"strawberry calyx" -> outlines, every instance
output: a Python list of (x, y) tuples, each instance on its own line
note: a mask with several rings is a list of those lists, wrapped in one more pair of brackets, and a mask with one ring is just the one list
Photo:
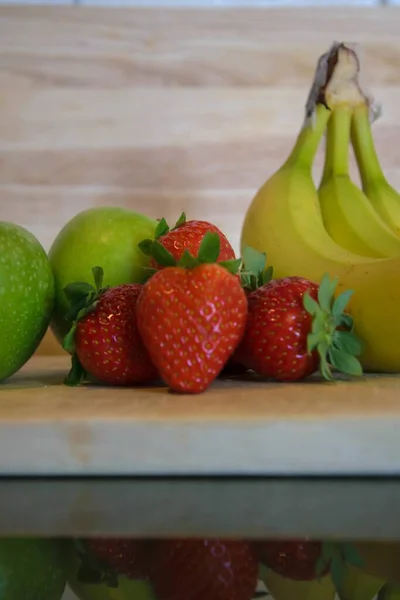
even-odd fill
[(362, 569), (364, 566), (364, 562), (356, 549), (354, 545), (345, 542), (341, 543), (329, 542), (322, 542), (321, 555), (316, 566), (316, 574), (318, 582), (326, 573), (328, 568), (333, 583), (337, 593), (342, 597), (343, 588), (345, 580), (348, 565)]
[[(213, 232), (207, 231), (204, 235), (198, 251), (197, 256), (193, 256), (188, 250), (184, 251), (178, 261), (157, 239), (153, 240), (147, 239), (140, 242), (139, 247), (142, 252), (148, 256), (150, 256), (159, 264), (165, 267), (179, 267), (191, 269), (203, 264), (208, 264), (215, 263), (226, 269), (232, 274), (237, 274), (242, 263), (242, 259), (236, 259), (217, 262), (220, 252), (220, 248), (221, 242), (218, 234)], [(155, 269), (147, 269), (149, 277), (157, 270)]]
[(180, 216), (173, 227), (170, 228), (165, 218), (163, 217), (160, 219), (154, 233), (154, 239), (157, 240), (161, 237), (185, 224), (187, 220), (185, 212), (182, 212)]
[(331, 367), (338, 371), (351, 376), (361, 376), (363, 373), (361, 364), (357, 357), (362, 353), (362, 343), (353, 331), (353, 318), (344, 311), (354, 291), (346, 290), (335, 298), (335, 292), (339, 281), (336, 277), (331, 280), (329, 274), (325, 273), (318, 288), (318, 301), (312, 298), (307, 291), (303, 297), (303, 305), (305, 309), (313, 318), (310, 332), (307, 338), (307, 349), (310, 354), (314, 351), (318, 351), (319, 359), (319, 368), (322, 375), (328, 382), (333, 380)]
[(242, 256), (242, 263), (240, 273), (241, 284), (244, 289), (251, 291), (253, 291), (265, 284), (269, 283), (273, 275), (273, 267), (271, 266), (266, 267), (267, 261), (266, 253), (260, 252), (252, 247), (248, 246), (243, 249)]
[(77, 581), (82, 584), (99, 585), (104, 584), (112, 588), (118, 588), (118, 574), (112, 569), (105, 562), (98, 558), (86, 548), (85, 542), (76, 538), (73, 542), (79, 558), (80, 563), (77, 575)]
[(92, 273), (94, 281), (94, 286), (85, 282), (73, 282), (66, 285), (63, 291), (71, 307), (63, 317), (71, 323), (71, 327), (63, 340), (62, 346), (67, 352), (71, 354), (71, 368), (68, 375), (64, 380), (64, 384), (72, 386), (77, 385), (85, 378), (86, 374), (75, 352), (75, 334), (77, 325), (79, 321), (95, 309), (100, 298), (109, 288), (109, 286), (103, 286), (103, 279), (104, 273), (102, 267), (96, 266), (92, 268)]

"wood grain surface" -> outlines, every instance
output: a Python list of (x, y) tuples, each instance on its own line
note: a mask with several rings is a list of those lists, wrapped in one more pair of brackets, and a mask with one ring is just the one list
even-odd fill
[(400, 377), (369, 376), (357, 381), (341, 380), (331, 385), (316, 378), (294, 386), (251, 380), (218, 380), (203, 394), (193, 396), (172, 394), (163, 386), (139, 388), (114, 388), (90, 385), (71, 388), (61, 383), (70, 365), (67, 357), (35, 357), (16, 375), (0, 387), (0, 475), (204, 475), (393, 475), (400, 472), (400, 439), (398, 433), (400, 425)]
[[(383, 116), (374, 126), (378, 150), (389, 181), (400, 187), (400, 39), (398, 35), (400, 8), (372, 8), (192, 9), (65, 7), (10, 7), (0, 7), (0, 219), (16, 221), (34, 231), (47, 250), (62, 225), (79, 211), (92, 206), (120, 205), (173, 221), (184, 208), (190, 217), (208, 218), (221, 227), (238, 250), (243, 215), (256, 190), (287, 156), (302, 121), (303, 109), (317, 60), (335, 39), (360, 43), (367, 87), (383, 105)], [(48, 337), (41, 350), (52, 353), (57, 345)], [(316, 178), (321, 165), (321, 152), (316, 160)]]

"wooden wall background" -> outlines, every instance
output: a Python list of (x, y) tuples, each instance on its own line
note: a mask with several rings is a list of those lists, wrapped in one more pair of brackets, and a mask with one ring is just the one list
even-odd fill
[[(90, 206), (122, 205), (173, 221), (184, 208), (190, 217), (209, 218), (223, 229), (237, 249), (244, 211), (259, 185), (281, 164), (292, 144), (303, 117), (303, 108), (318, 57), (334, 40), (355, 41), (362, 45), (368, 84), (377, 100), (383, 103), (383, 117), (374, 125), (379, 153), (390, 181), (400, 187), (400, 7), (369, 8), (195, 9), (162, 9), (0, 6), (0, 219), (16, 221), (32, 230), (48, 250), (60, 227), (76, 213)], [(43, 352), (54, 351), (55, 345), (49, 336), (41, 347)]]

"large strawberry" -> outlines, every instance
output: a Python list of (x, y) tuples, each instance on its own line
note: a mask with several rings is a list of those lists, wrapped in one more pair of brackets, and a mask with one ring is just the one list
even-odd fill
[(196, 258), (186, 250), (178, 262), (158, 241), (153, 244), (153, 255), (159, 263), (176, 264), (156, 272), (144, 285), (137, 304), (138, 326), (147, 349), (162, 378), (172, 390), (187, 393), (198, 393), (204, 391), (219, 374), (239, 343), (245, 330), (247, 314), (247, 300), (238, 278), (227, 269), (236, 272), (240, 264), (240, 260), (216, 264), (215, 260), (219, 256), (220, 242), (218, 234), (206, 232)]
[(150, 268), (158, 270), (166, 267), (165, 263), (159, 262), (152, 255), (152, 249), (154, 241), (162, 245), (172, 256), (177, 262), (181, 258), (185, 250), (195, 257), (198, 254), (204, 235), (208, 232), (214, 233), (218, 235), (220, 242), (220, 249), (219, 254), (216, 258), (216, 262), (232, 260), (235, 259), (235, 253), (229, 241), (219, 228), (210, 222), (201, 220), (193, 220), (187, 221), (184, 211), (172, 229), (170, 229), (164, 217), (160, 220), (156, 229), (154, 240), (147, 239), (142, 241), (139, 246), (143, 253), (150, 256)]
[(142, 288), (141, 284), (125, 284), (112, 288), (102, 288), (103, 270), (99, 267), (93, 267), (96, 289), (85, 283), (72, 283), (65, 287), (65, 293), (72, 307), (66, 318), (72, 322), (72, 326), (64, 341), (64, 347), (72, 356), (72, 368), (65, 382), (70, 385), (78, 384), (88, 373), (108, 385), (131, 385), (149, 382), (158, 378), (158, 373), (147, 352), (138, 330), (136, 310), (138, 298)]
[(253, 596), (257, 585), (258, 563), (256, 555), (250, 544), (239, 540), (196, 539), (160, 541), (154, 556), (154, 568), (152, 580), (156, 596), (160, 600), (251, 600)]
[(262, 376), (271, 377), (281, 381), (294, 381), (303, 379), (319, 369), (325, 379), (332, 379), (331, 367), (350, 375), (359, 375), (363, 373), (357, 357), (361, 351), (361, 343), (352, 331), (353, 325), (352, 318), (344, 310), (351, 295), (351, 291), (342, 292), (335, 300), (334, 295), (337, 285), (337, 279), (331, 281), (328, 275), (324, 275), (320, 285), (301, 277), (294, 276), (263, 282), (257, 277), (251, 281), (255, 288), (247, 294), (249, 311), (245, 334), (240, 345), (234, 355), (233, 359)]

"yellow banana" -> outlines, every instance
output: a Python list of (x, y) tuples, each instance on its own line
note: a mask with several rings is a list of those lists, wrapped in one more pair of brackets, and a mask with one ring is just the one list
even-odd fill
[(340, 600), (373, 600), (378, 592), (382, 589), (385, 584), (385, 581), (368, 574), (358, 568), (351, 565), (346, 565), (345, 577), (339, 595)]
[(361, 361), (365, 371), (386, 372), (400, 372), (400, 320), (398, 316), (400, 301), (400, 258), (372, 259), (349, 252), (334, 242), (325, 229), (321, 216), (317, 191), (312, 176), (312, 165), (316, 151), (330, 117), (330, 110), (324, 104), (324, 98), (321, 89), (327, 89), (325, 84), (316, 93), (314, 120), (310, 120), (302, 127), (292, 151), (282, 167), (259, 189), (247, 210), (242, 227), (241, 238), (241, 251), (248, 245), (267, 254), (268, 263), (273, 266), (275, 279), (296, 274), (319, 282), (325, 272), (339, 278), (338, 293), (347, 288), (355, 291), (348, 306), (355, 320), (355, 333), (365, 342)]
[(386, 585), (380, 592), (377, 597), (377, 600), (400, 600), (400, 587), (393, 587), (389, 585)]
[(395, 586), (400, 590), (400, 542), (360, 542), (353, 544), (363, 564), (363, 571), (371, 576), (384, 581), (391, 586)]
[(326, 150), (324, 169), (318, 192), (324, 226), (332, 238), (340, 245), (350, 251), (364, 256), (380, 258), (395, 256), (400, 256), (400, 239), (382, 219), (366, 196), (350, 178), (349, 173), (348, 153), (350, 142), (352, 107), (345, 103), (341, 103), (337, 106), (332, 107), (332, 114), (327, 127)]
[(400, 237), (400, 195), (388, 182), (382, 170), (375, 148), (369, 116), (368, 106), (360, 106), (355, 109), (352, 118), (351, 135), (351, 139), (360, 175), (363, 190), (368, 199), (376, 211), (390, 228)]
[(296, 581), (285, 578), (269, 569), (265, 569), (262, 578), (268, 590), (271, 594), (274, 600), (334, 600), (336, 591), (330, 576), (328, 575), (319, 580), (309, 581)]

